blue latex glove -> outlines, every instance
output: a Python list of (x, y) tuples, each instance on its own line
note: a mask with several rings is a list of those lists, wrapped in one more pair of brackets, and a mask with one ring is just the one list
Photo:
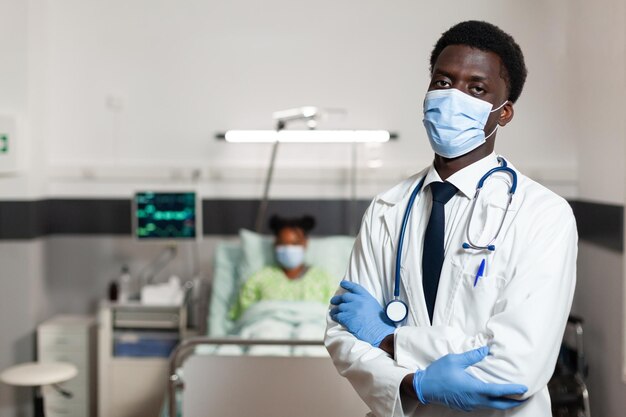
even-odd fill
[(343, 280), (340, 285), (343, 288), (348, 291), (343, 294), (332, 297), (330, 303), (337, 306), (331, 309), (330, 314), (332, 319), (342, 325), (352, 334), (359, 339), (369, 343), (374, 347), (378, 347), (384, 338), (395, 331), (396, 327), (387, 317), (383, 309), (376, 299), (363, 287), (356, 283)]
[(487, 346), (460, 354), (449, 354), (433, 362), (424, 370), (419, 370), (414, 374), (413, 385), (419, 399), (422, 403), (427, 404), (431, 402), (445, 405), (451, 408), (466, 411), (471, 411), (477, 408), (508, 409), (521, 405), (525, 400), (510, 399), (505, 396), (520, 395), (527, 391), (527, 386), (516, 384), (499, 384), (485, 383), (477, 379), (465, 371), (466, 368), (484, 359), (490, 353)]

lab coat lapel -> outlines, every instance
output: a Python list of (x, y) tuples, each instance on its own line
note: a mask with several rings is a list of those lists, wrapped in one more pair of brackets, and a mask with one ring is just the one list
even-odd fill
[[(422, 274), (421, 247), (423, 243), (424, 235), (416, 236), (416, 231), (410, 227), (414, 222), (409, 222), (404, 238), (402, 250), (402, 262), (400, 266), (401, 297), (406, 302), (409, 307), (409, 313), (414, 323), (421, 325), (427, 325), (428, 321), (428, 312), (422, 286)], [(402, 222), (406, 208), (406, 204), (403, 205), (404, 200), (387, 211), (384, 216), (385, 221), (394, 252), (392, 272), (395, 275), (395, 263), (402, 226)], [(419, 210), (417, 210), (419, 195), (414, 204), (412, 215), (420, 215)], [(405, 295), (401, 294), (403, 288)]]
[(401, 226), (405, 207), (402, 206), (402, 202), (400, 202), (395, 204), (386, 211), (383, 215), (383, 219), (391, 246), (394, 253), (397, 249)]
[[(410, 221), (406, 231), (402, 251), (402, 264), (400, 269), (401, 297), (407, 302), (413, 323), (424, 325), (428, 324), (428, 313), (422, 287), (421, 248), (423, 235), (416, 237), (417, 230), (412, 230), (410, 225), (415, 223)], [(384, 212), (383, 218), (393, 253), (393, 264), (390, 272), (395, 275), (395, 261), (402, 228), (402, 223), (411, 193), (426, 173), (421, 172), (410, 179), (400, 187), (387, 195), (381, 196), (382, 200), (393, 205)], [(419, 216), (423, 214), (420, 210), (421, 191), (413, 203), (413, 210), (410, 216)], [(404, 295), (401, 293), (404, 288)]]
[[(424, 176), (424, 171), (409, 178), (400, 184), (377, 198), (380, 204), (385, 204), (389, 206), (382, 215), (386, 230), (393, 250), (396, 251), (398, 244), (404, 213), (407, 207), (411, 192), (418, 183), (418, 180)], [(420, 196), (418, 195), (414, 204), (416, 204)]]
[(405, 246), (403, 252), (403, 264), (401, 270), (401, 274), (402, 284), (407, 294), (407, 299), (414, 325), (423, 326), (429, 326), (430, 322), (423, 288), (422, 261), (422, 256), (424, 237), (425, 223), (428, 221), (423, 219), (419, 222), (411, 222), (405, 237)]
[[(404, 290), (412, 321), (418, 325), (430, 325), (422, 287), (421, 248), (423, 241), (423, 233), (419, 233), (416, 221), (409, 221), (405, 235), (403, 246), (401, 273), (401, 285)], [(394, 254), (393, 259), (392, 273), (395, 273), (395, 262), (403, 220), (411, 192), (418, 183), (414, 183), (405, 194), (403, 198), (387, 210), (383, 215), (383, 219)], [(421, 216), (424, 210), (420, 210), (421, 196), (421, 191), (414, 202), (413, 209), (411, 216)]]

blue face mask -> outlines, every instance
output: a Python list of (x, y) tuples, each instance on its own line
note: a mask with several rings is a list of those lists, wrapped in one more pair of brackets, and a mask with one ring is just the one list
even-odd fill
[(497, 125), (489, 135), (485, 136), (484, 128), (490, 113), (500, 110), (508, 101), (492, 111), (491, 103), (475, 98), (456, 89), (444, 89), (442, 90), (434, 90), (427, 92), (424, 102), (424, 117), (423, 121), (431, 146), (435, 153), (447, 158), (454, 158), (466, 154), (480, 146), (497, 130)]
[(304, 246), (298, 245), (279, 245), (275, 247), (275, 252), (276, 260), (283, 268), (288, 269), (292, 269), (296, 268), (300, 266), (304, 263)]

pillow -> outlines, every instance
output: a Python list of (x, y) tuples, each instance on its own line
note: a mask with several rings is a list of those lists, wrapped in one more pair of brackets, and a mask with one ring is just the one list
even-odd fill
[(237, 280), (238, 269), (242, 256), (242, 252), (239, 242), (221, 241), (216, 248), (214, 264), (214, 273), (208, 313), (208, 327), (209, 335), (215, 337), (223, 336), (228, 334), (233, 326), (232, 321), (228, 319), (230, 308), (237, 299), (239, 288)]
[(239, 233), (242, 249), (242, 258), (240, 263), (238, 276), (240, 285), (254, 274), (265, 266), (274, 264), (273, 245), (274, 240), (272, 236), (259, 234), (242, 228)]
[(336, 236), (320, 237), (310, 238), (306, 254), (306, 262), (310, 265), (318, 266), (336, 278), (338, 283), (345, 275), (352, 250), (356, 238), (349, 236)]
[[(306, 263), (323, 269), (336, 278), (338, 282), (342, 279), (346, 271), (350, 255), (355, 238), (348, 236), (331, 236), (327, 237), (310, 237), (305, 258)], [(242, 283), (256, 272), (265, 266), (274, 264), (274, 240), (273, 236), (259, 234), (242, 228), (240, 235), (242, 246), (243, 256), (239, 271), (240, 283)]]

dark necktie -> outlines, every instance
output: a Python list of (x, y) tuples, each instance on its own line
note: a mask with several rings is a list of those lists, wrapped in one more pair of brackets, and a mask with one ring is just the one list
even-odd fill
[(422, 280), (425, 299), (430, 320), (432, 322), (437, 292), (442, 266), (444, 259), (444, 236), (445, 216), (444, 205), (457, 193), (457, 188), (452, 184), (445, 182), (435, 182), (430, 184), (430, 188), (433, 202), (429, 221), (425, 232), (422, 262)]

